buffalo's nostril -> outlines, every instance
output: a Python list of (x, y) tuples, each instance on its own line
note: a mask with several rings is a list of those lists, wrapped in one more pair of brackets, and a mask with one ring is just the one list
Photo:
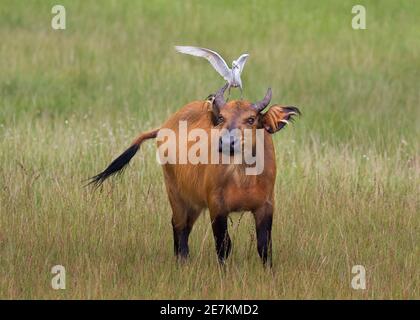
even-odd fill
[(223, 152), (223, 140), (221, 137), (219, 140), (219, 152)]
[(235, 153), (236, 149), (237, 139), (236, 139), (233, 137), (231, 137), (230, 144), (230, 154), (233, 155)]
[(219, 152), (223, 152), (231, 154), (231, 155), (234, 154), (238, 146), (239, 141), (238, 140), (235, 136), (224, 136), (219, 139)]

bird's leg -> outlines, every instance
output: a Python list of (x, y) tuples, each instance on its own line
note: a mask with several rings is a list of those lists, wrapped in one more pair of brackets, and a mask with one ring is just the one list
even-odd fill
[(240, 95), (240, 100), (243, 100), (243, 91), (242, 86), (238, 87), (240, 88), (241, 96)]
[(231, 84), (229, 84), (228, 87), (228, 96), (226, 102), (229, 101), (230, 94), (231, 88)]

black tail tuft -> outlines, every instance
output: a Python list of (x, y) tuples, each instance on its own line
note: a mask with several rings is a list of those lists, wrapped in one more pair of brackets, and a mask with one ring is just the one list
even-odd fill
[(126, 166), (134, 155), (135, 155), (139, 148), (140, 144), (134, 144), (126, 150), (117, 158), (102, 172), (95, 176), (91, 177), (89, 183), (85, 186), (92, 185), (96, 188), (102, 185), (103, 182), (109, 177), (117, 173), (121, 172)]

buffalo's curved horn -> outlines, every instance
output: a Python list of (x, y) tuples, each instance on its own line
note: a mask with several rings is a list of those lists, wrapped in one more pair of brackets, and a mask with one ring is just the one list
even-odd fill
[(214, 105), (218, 110), (226, 104), (226, 102), (224, 98), (224, 93), (227, 88), (229, 84), (227, 82), (223, 87), (219, 89), (215, 95), (214, 101)]
[(252, 107), (259, 113), (265, 109), (267, 107), (271, 100), (272, 96), (272, 92), (271, 88), (268, 88), (267, 92), (264, 98), (260, 101), (253, 104)]

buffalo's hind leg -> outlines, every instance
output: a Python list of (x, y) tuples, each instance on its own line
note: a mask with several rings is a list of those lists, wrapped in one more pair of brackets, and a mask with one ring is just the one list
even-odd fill
[(183, 261), (189, 256), (189, 247), (188, 242), (190, 233), (194, 224), (196, 220), (199, 215), (200, 211), (192, 208), (188, 205), (174, 193), (168, 193), (171, 206), (173, 214), (172, 217), (172, 223), (174, 243), (174, 253), (176, 257)]
[(256, 225), (257, 247), (258, 253), (265, 267), (266, 266), (272, 267), (272, 241), (271, 236), (273, 213), (273, 205), (267, 202), (262, 206), (256, 210), (253, 211)]
[(173, 236), (174, 240), (174, 253), (177, 258), (181, 258), (181, 260), (182, 260), (186, 259), (189, 255), (189, 250), (188, 241), (191, 230), (187, 225), (180, 225), (174, 217), (172, 219)]

